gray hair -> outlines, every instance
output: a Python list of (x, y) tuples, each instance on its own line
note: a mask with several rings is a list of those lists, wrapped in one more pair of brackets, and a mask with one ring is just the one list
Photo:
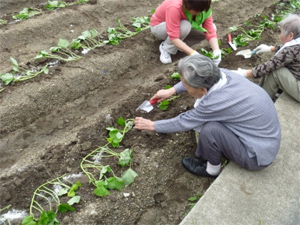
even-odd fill
[(215, 84), (219, 81), (221, 77), (221, 73), (219, 68), (215, 65), (211, 59), (203, 55), (198, 54), (200, 55), (197, 55), (187, 56), (180, 60), (178, 64), (178, 71), (185, 81), (190, 87), (197, 88), (207, 88), (208, 91), (214, 84)]
[(286, 37), (291, 31), (294, 35), (294, 39), (300, 37), (300, 17), (298, 15), (294, 14), (291, 14), (286, 17), (286, 18), (279, 22), (279, 24), (281, 28), (281, 30)]

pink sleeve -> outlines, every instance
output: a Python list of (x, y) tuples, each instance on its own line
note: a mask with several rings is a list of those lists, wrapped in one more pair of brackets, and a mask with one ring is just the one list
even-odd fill
[(217, 37), (217, 34), (215, 28), (213, 24), (213, 19), (212, 15), (204, 21), (202, 25), (202, 27), (206, 29), (208, 31), (208, 35), (206, 32), (204, 33), (206, 37), (207, 42), (208, 41), (212, 38)]
[(175, 7), (171, 7), (166, 10), (166, 25), (167, 33), (171, 40), (173, 40), (179, 38), (180, 38), (180, 23), (182, 18), (181, 15), (180, 9), (179, 9)]

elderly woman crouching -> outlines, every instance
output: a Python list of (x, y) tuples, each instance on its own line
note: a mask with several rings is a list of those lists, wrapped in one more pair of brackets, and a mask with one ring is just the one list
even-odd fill
[(250, 70), (240, 69), (234, 72), (236, 72), (243, 76), (250, 77), (258, 78), (262, 77), (260, 84), (274, 101), (276, 100), (276, 94), (284, 91), (297, 101), (300, 102), (300, 16), (293, 14), (289, 15), (279, 23), (281, 30), (280, 37), (282, 45), (275, 46), (271, 46), (264, 44), (260, 45), (254, 50), (258, 54), (266, 52), (276, 52), (274, 57), (262, 64), (258, 65)]
[(197, 99), (192, 110), (182, 113), (174, 118), (163, 120), (153, 121), (139, 117), (135, 118), (135, 128), (141, 130), (146, 130), (155, 131), (159, 133), (168, 133), (189, 131), (193, 129), (199, 133), (199, 139), (196, 151), (196, 158), (184, 157), (182, 160), (183, 167), (191, 173), (199, 176), (216, 177), (221, 171), (221, 160), (222, 156), (249, 170), (260, 170), (271, 164), (275, 158), (279, 149), (281, 137), (281, 131), (275, 107), (272, 101), (268, 95), (262, 88), (241, 76), (236, 76), (234, 72), (224, 69), (220, 69), (208, 58), (202, 55), (195, 55), (185, 57), (179, 61), (178, 70), (181, 76), (181, 82), (170, 89), (158, 91), (151, 99), (158, 99), (162, 101), (167, 99), (177, 92), (179, 94), (187, 91), (189, 95)]

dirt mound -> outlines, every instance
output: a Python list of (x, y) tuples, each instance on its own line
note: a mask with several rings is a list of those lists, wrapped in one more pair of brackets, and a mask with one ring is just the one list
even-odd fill
[[(214, 179), (196, 177), (186, 172), (181, 165), (181, 158), (188, 155), (193, 156), (196, 145), (193, 132), (170, 134), (166, 135), (132, 130), (126, 134), (120, 146), (116, 151), (120, 152), (127, 148), (134, 148), (132, 168), (138, 175), (133, 184), (118, 191), (111, 191), (110, 196), (98, 197), (93, 194), (94, 187), (82, 171), (80, 165), (83, 158), (95, 149), (106, 144), (108, 135), (107, 126), (118, 126), (116, 122), (119, 117), (127, 119), (141, 116), (154, 120), (170, 118), (193, 107), (194, 100), (186, 95), (172, 101), (168, 109), (163, 111), (156, 107), (149, 114), (134, 111), (145, 99), (149, 99), (156, 91), (177, 82), (168, 78), (176, 69), (178, 59), (185, 54), (176, 55), (172, 64), (163, 66), (159, 60), (159, 41), (153, 37), (148, 29), (115, 45), (106, 45), (92, 50), (86, 54), (78, 53), (83, 57), (79, 60), (65, 63), (61, 62), (51, 67), (48, 74), (42, 74), (33, 79), (9, 85), (0, 95), (0, 181), (0, 209), (8, 205), (17, 210), (25, 210), (28, 215), (33, 192), (41, 185), (64, 174), (76, 176), (74, 181), (80, 180), (83, 186), (77, 191), (82, 200), (75, 206), (76, 211), (58, 215), (58, 220), (64, 224), (178, 224), (183, 218), (190, 208), (188, 198), (199, 193), (204, 193)], [(42, 14), (24, 21), (17, 22), (9, 19), (12, 15), (26, 7), (44, 8), (45, 1), (11, 1), (0, 2), (2, 19), (7, 19), (9, 23), (1, 26), (0, 40), (0, 73), (9, 72), (12, 68), (10, 57), (15, 58), (23, 68), (35, 67), (40, 64), (44, 65), (46, 61), (34, 61), (34, 57), (41, 51), (57, 45), (59, 38), (70, 40), (78, 37), (85, 30), (96, 29), (101, 35), (105, 35), (107, 27), (117, 27), (117, 18), (127, 26), (131, 24), (131, 17), (151, 16), (151, 10), (157, 7), (161, 0), (143, 1), (139, 0), (123, 1), (102, 0), (79, 4), (57, 10), (49, 11), (43, 10)], [(241, 26), (248, 20), (254, 22), (260, 18), (254, 16), (262, 13), (271, 14), (275, 8), (268, 0), (226, 1), (213, 2), (214, 19), (218, 29), (218, 36), (222, 43), (221, 48), (228, 48), (227, 29), (232, 26)], [(266, 59), (255, 56), (246, 60), (231, 53), (221, 62), (220, 67), (232, 69), (249, 68)], [(260, 41), (253, 42), (244, 48), (252, 48), (261, 43), (278, 43), (278, 34), (270, 29), (263, 33)], [(112, 159), (102, 163), (109, 164), (119, 177), (127, 169), (119, 167)], [(208, 43), (201, 43), (198, 47), (208, 49)], [(14, 219), (11, 224), (20, 224), (21, 219)], [(235, 37), (238, 33), (233, 32), (231, 36)]]

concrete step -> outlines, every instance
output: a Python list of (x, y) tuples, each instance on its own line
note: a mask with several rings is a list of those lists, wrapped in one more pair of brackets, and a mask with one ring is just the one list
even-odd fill
[(279, 154), (271, 166), (261, 171), (253, 172), (243, 169), (233, 162), (230, 162), (206, 192), (180, 224), (181, 225), (204, 225), (222, 225), (252, 224), (275, 225), (293, 225), (300, 224), (300, 215), (299, 211), (300, 205), (300, 140), (299, 136), (300, 120), (300, 104), (284, 93), (275, 103), (282, 129), (282, 139)]

